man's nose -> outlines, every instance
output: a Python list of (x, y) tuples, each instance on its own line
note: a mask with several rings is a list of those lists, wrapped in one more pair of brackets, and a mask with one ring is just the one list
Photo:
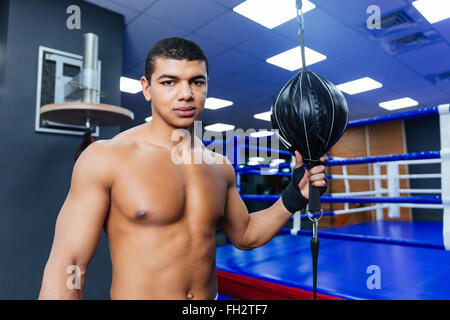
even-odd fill
[(179, 90), (179, 98), (183, 100), (190, 100), (193, 98), (193, 94), (190, 86), (188, 82), (184, 82), (184, 81), (180, 83)]

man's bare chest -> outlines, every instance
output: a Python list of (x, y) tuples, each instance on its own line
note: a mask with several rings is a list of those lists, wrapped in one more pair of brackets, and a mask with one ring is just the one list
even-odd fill
[(175, 223), (182, 219), (188, 219), (194, 223), (215, 224), (223, 215), (228, 185), (217, 166), (205, 164), (184, 164), (176, 165), (166, 156), (155, 156), (149, 157), (133, 157), (116, 170), (111, 191), (111, 210), (129, 220), (139, 223), (155, 225), (166, 225)]

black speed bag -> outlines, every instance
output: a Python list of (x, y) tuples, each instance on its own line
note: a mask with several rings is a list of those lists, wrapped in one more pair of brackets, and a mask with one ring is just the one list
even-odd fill
[(272, 113), (271, 120), (273, 128), (278, 130), (279, 137), (284, 146), (294, 155), (295, 149), (300, 152), (308, 169), (320, 163), (320, 157), (327, 153), (340, 138), (346, 129), (349, 117), (347, 103), (341, 91), (329, 81), (309, 70), (303, 69), (287, 82), (278, 95), (271, 108)]

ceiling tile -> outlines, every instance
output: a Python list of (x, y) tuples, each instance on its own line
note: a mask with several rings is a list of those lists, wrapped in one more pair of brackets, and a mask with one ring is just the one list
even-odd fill
[[(124, 6), (140, 12), (142, 12), (152, 6), (156, 3), (161, 0), (126, 0), (127, 1), (119, 0), (109, 0), (109, 1), (118, 3)], [(162, 0), (162, 1), (166, 1), (164, 0)]]
[(258, 81), (247, 79), (235, 74), (232, 74), (225, 76), (215, 80), (211, 80), (209, 83), (209, 88), (219, 87), (226, 88), (227, 88), (228, 93), (230, 91), (239, 90), (253, 85)]
[(240, 51), (254, 56), (264, 60), (282, 52), (293, 48), (298, 45), (298, 42), (292, 41), (286, 38), (279, 35), (271, 30), (267, 30), (267, 31), (256, 37), (237, 46), (235, 49)]
[(223, 69), (226, 69), (230, 73), (238, 71), (245, 67), (249, 65), (254, 58), (242, 53), (232, 49), (229, 49), (216, 56), (210, 60), (211, 65), (215, 65), (219, 66)]
[(401, 54), (397, 56), (398, 59), (422, 75), (429, 75), (437, 73), (446, 72), (450, 72), (450, 46), (444, 42), (440, 42), (435, 44), (416, 50)]
[(208, 59), (209, 60), (228, 49), (228, 48), (219, 42), (216, 42), (213, 40), (206, 38), (194, 33), (190, 34), (184, 37), (194, 42), (201, 47)]
[(227, 8), (231, 9), (243, 2), (246, 0), (210, 0), (213, 2), (221, 5)]
[(250, 79), (254, 79), (262, 82), (269, 83), (281, 88), (282, 84), (288, 81), (295, 73), (278, 67), (268, 63), (264, 61), (255, 60), (248, 66), (236, 73)]
[(165, 0), (163, 1), (159, 1), (146, 11), (145, 14), (154, 17), (172, 24), (186, 30), (192, 32), (214, 18), (224, 13), (226, 9), (219, 5), (209, 0)]
[(124, 70), (126, 70), (130, 67), (134, 67), (138, 63), (145, 62), (145, 59), (150, 48), (159, 40), (169, 37), (183, 37), (189, 33), (187, 31), (145, 15), (141, 15), (124, 28)]
[(432, 27), (437, 31), (438, 31), (445, 41), (450, 45), (450, 18), (447, 19), (433, 24), (432, 23)]
[(96, 5), (112, 11), (123, 15), (124, 17), (124, 23), (127, 24), (134, 18), (141, 13), (137, 10), (126, 7), (118, 3), (108, 0), (85, 0), (85, 1)]
[(231, 47), (248, 40), (264, 32), (268, 29), (232, 11), (228, 11), (202, 27), (195, 32), (202, 36), (213, 39), (219, 39), (225, 45)]

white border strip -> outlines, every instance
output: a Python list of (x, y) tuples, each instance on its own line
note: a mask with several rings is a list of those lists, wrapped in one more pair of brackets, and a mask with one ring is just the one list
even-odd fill
[(441, 149), (440, 153), (442, 161), (441, 168), (442, 180), (441, 178), (442, 200), (444, 209), (443, 216), (443, 235), (444, 245), (446, 250), (450, 250), (450, 104), (447, 104), (438, 106), (440, 123), (440, 135)]

